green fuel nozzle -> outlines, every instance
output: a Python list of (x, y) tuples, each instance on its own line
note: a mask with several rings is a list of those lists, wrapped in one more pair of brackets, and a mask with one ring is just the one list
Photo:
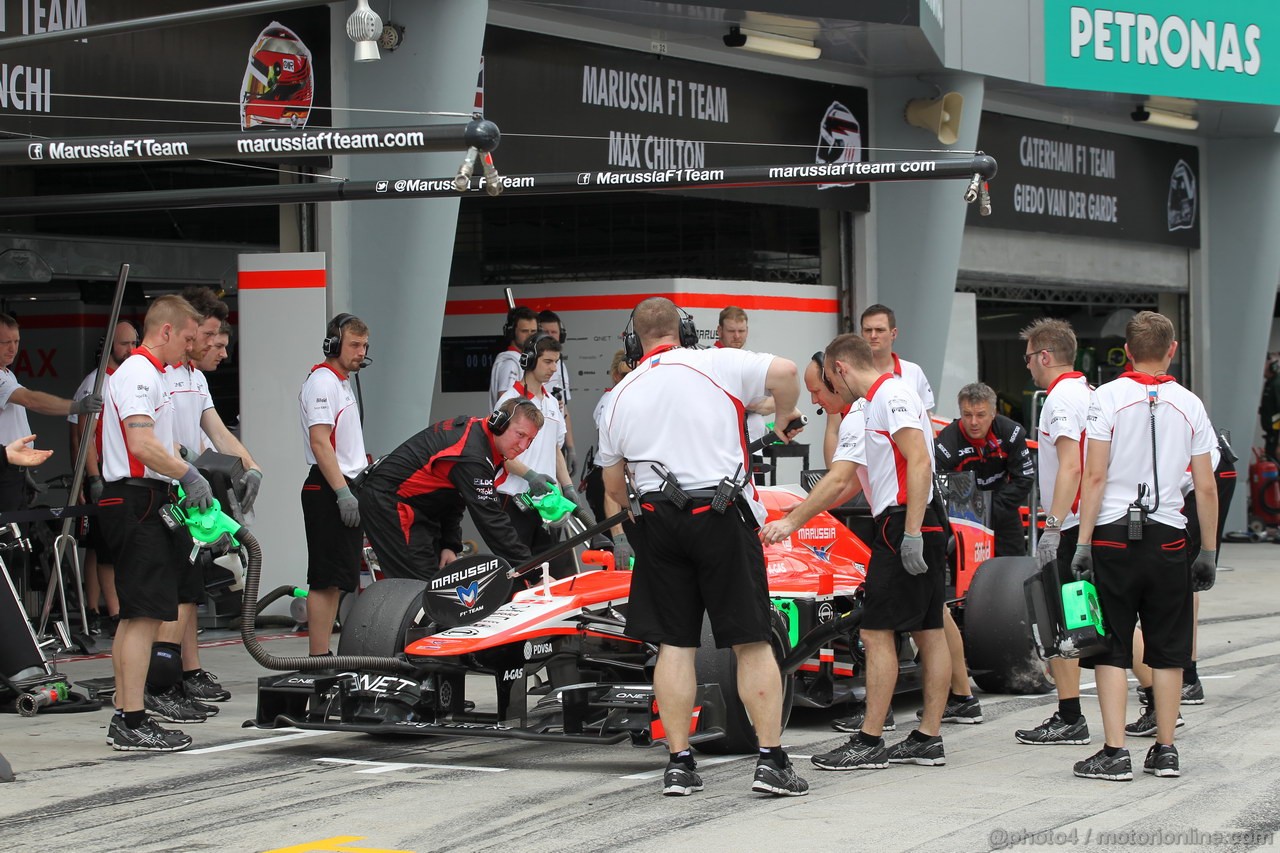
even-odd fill
[(551, 485), (548, 491), (537, 497), (533, 497), (527, 492), (520, 495), (520, 499), (529, 507), (537, 511), (545, 523), (551, 526), (562, 526), (576, 510), (577, 506), (575, 502), (565, 497), (557, 486)]

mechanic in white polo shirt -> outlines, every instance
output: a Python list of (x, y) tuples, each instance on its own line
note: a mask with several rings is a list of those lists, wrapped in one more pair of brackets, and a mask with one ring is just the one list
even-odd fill
[(359, 581), (363, 541), (358, 501), (349, 488), (350, 481), (368, 465), (360, 411), (348, 377), (364, 367), (369, 345), (369, 327), (357, 317), (341, 312), (330, 321), (322, 348), (325, 360), (312, 368), (299, 394), (305, 460), (311, 467), (302, 487), (301, 498), (308, 555), (308, 619), (310, 655), (328, 655), (332, 629), (342, 591), (355, 592)]
[[(951, 673), (950, 655), (944, 634), (946, 547), (942, 523), (931, 506), (933, 465), (932, 428), (922, 401), (905, 381), (876, 368), (870, 344), (858, 335), (844, 334), (833, 340), (826, 349), (824, 366), (828, 380), (848, 404), (864, 396), (867, 475), (875, 530), (864, 587), (865, 599), (861, 636), (867, 655), (867, 689), (865, 717), (860, 731), (844, 746), (812, 758), (814, 765), (826, 770), (880, 769), (891, 763), (946, 764), (940, 729)], [(925, 708), (917, 728), (904, 740), (887, 749), (881, 736), (898, 675), (896, 633), (910, 632), (920, 654)]]
[[(27, 419), (27, 408), (41, 414), (66, 416), (70, 414), (78, 415), (101, 411), (103, 407), (102, 396), (91, 394), (74, 401), (26, 388), (19, 383), (10, 366), (16, 358), (20, 345), (20, 333), (18, 321), (8, 314), (0, 313), (0, 446), (33, 433)], [(18, 466), (7, 466), (0, 473), (0, 512), (16, 510), (23, 506), (24, 469)]]
[[(697, 350), (697, 330), (670, 300), (658, 297), (644, 300), (635, 309), (623, 345), (636, 368), (615, 388), (602, 420), (599, 457), (607, 492), (614, 501), (639, 513), (631, 540), (636, 557), (629, 598), (626, 634), (660, 647), (653, 685), (670, 752), (663, 788), (664, 795), (686, 795), (703, 789), (688, 743), (696, 677), (694, 664), (706, 612), (718, 647), (732, 647), (737, 655), (739, 693), (755, 727), (760, 751), (751, 790), (783, 796), (806, 795), (809, 786), (795, 772), (781, 744), (781, 679), (771, 645), (772, 624), (763, 549), (756, 533), (766, 514), (751, 482), (742, 412), (746, 406), (772, 394), (783, 424), (796, 420), (799, 391), (794, 362), (732, 348)], [(630, 503), (628, 477), (638, 497), (638, 510)]]
[(930, 384), (921, 367), (916, 363), (900, 358), (893, 350), (894, 342), (899, 334), (894, 311), (883, 304), (875, 304), (864, 310), (860, 316), (861, 335), (871, 347), (875, 368), (881, 373), (890, 373), (906, 382), (923, 402), (926, 412), (932, 412), (935, 407), (934, 395)]
[[(1095, 390), (1087, 423), (1088, 444), (1081, 493), (1079, 538), (1072, 564), (1073, 572), (1096, 583), (1110, 649), (1082, 661), (1082, 666), (1094, 669), (1104, 724), (1105, 748), (1074, 766), (1075, 776), (1117, 781), (1133, 778), (1123, 725), (1134, 630), (1140, 619), (1145, 643), (1144, 661), (1153, 671), (1157, 735), (1142, 769), (1159, 777), (1180, 776), (1180, 759), (1173, 742), (1178, 716), (1183, 669), (1192, 662), (1193, 592), (1211, 589), (1216, 577), (1218, 497), (1210, 454), (1217, 440), (1201, 400), (1166, 374), (1177, 348), (1172, 322), (1158, 313), (1142, 310), (1127, 323), (1125, 350), (1133, 368)], [(1192, 562), (1187, 561), (1181, 480), (1190, 465), (1201, 529), (1201, 549)]]
[[(504, 510), (510, 518), (517, 537), (535, 556), (553, 546), (554, 539), (536, 510), (525, 505), (521, 497), (527, 492), (532, 498), (545, 494), (553, 484), (558, 484), (563, 495), (578, 504), (577, 515), (587, 527), (593, 526), (596, 521), (584, 498), (576, 491), (561, 449), (565, 440), (566, 426), (560, 403), (549, 391), (546, 383), (558, 370), (561, 347), (558, 338), (539, 332), (527, 340), (520, 354), (519, 365), (523, 371), (522, 377), (498, 399), (498, 406), (510, 399), (525, 399), (536, 405), (543, 416), (544, 423), (527, 449), (517, 457), (504, 462), (508, 476), (495, 486)], [(574, 573), (573, 555), (565, 554), (551, 562), (551, 574), (558, 578)]]
[(144, 688), (159, 624), (178, 619), (179, 572), (187, 562), (191, 538), (168, 530), (160, 509), (174, 499), (170, 489), (176, 478), (185, 492), (187, 505), (206, 508), (213, 502), (210, 486), (194, 467), (176, 455), (173, 429), (175, 414), (163, 375), (167, 365), (183, 357), (196, 338), (196, 311), (180, 296), (166, 295), (153, 300), (146, 316), (142, 343), (114, 373), (108, 387), (109, 404), (103, 415), (102, 471), (105, 483), (99, 506), (103, 530), (114, 557), (121, 618), (113, 646), (117, 711), (108, 730), (108, 743), (117, 750), (175, 751), (187, 748), (192, 740), (180, 731), (165, 729), (145, 717)]
[(499, 400), (514, 384), (521, 379), (524, 371), (519, 365), (520, 355), (526, 342), (539, 332), (538, 314), (526, 306), (518, 306), (509, 310), (503, 328), (503, 336), (507, 345), (505, 349), (496, 356), (491, 368), (489, 391), (489, 406), (491, 410), (496, 408)]

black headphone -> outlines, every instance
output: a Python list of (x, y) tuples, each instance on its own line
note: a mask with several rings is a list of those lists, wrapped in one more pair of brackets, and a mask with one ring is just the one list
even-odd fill
[(487, 423), (490, 433), (495, 436), (501, 435), (508, 429), (516, 411), (523, 406), (531, 407), (537, 413), (538, 407), (529, 400), (518, 400), (510, 409), (505, 411), (500, 407), (491, 412), (487, 419)]
[[(622, 336), (624, 355), (629, 366), (634, 369), (644, 355), (643, 348), (638, 335), (633, 328), (634, 308), (630, 315)], [(680, 346), (688, 348), (697, 347), (699, 340), (698, 331), (694, 320), (690, 314), (682, 308), (675, 306), (681, 315), (678, 334)]]
[(825, 374), (825, 351), (817, 351), (811, 356), (811, 360), (816, 363), (820, 371), (820, 379), (829, 392), (836, 394), (834, 386), (828, 379)]
[(537, 362), (537, 347), (540, 342), (545, 340), (552, 339), (552, 336), (542, 332), (538, 332), (533, 335), (527, 340), (518, 357), (519, 366), (522, 371), (529, 371)]
[(343, 328), (349, 323), (358, 318), (354, 315), (347, 313), (339, 313), (329, 323), (327, 329), (327, 335), (322, 344), (323, 355), (327, 358), (334, 358), (339, 356), (341, 352), (342, 334)]

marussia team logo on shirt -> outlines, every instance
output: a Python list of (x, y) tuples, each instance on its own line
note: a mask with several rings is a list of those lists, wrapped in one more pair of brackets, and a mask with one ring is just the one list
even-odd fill
[(890, 400), (889, 405), (890, 411), (894, 413), (906, 414), (910, 411), (906, 400), (902, 398), (894, 398)]

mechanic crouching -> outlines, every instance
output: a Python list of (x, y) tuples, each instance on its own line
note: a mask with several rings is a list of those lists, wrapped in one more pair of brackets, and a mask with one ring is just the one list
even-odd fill
[(1026, 554), (1026, 538), (1020, 508), (1026, 503), (1035, 473), (1034, 463), (1026, 441), (1026, 430), (1012, 419), (996, 413), (997, 396), (994, 390), (984, 383), (970, 383), (959, 390), (957, 401), (961, 416), (941, 430), (934, 441), (936, 471), (974, 472), (978, 489), (991, 493), (990, 525), (995, 534), (995, 556), (1022, 556)]
[(537, 406), (527, 400), (513, 399), (503, 402), (488, 418), (462, 417), (439, 422), (414, 435), (369, 468), (356, 485), (364, 531), (386, 577), (430, 580), (457, 558), (462, 550), (461, 522), (464, 508), (469, 509), (484, 541), (493, 553), (514, 564), (529, 560), (530, 550), (518, 538), (495, 493), (495, 482), (505, 477), (503, 462), (523, 454), (543, 426), (543, 417)]

